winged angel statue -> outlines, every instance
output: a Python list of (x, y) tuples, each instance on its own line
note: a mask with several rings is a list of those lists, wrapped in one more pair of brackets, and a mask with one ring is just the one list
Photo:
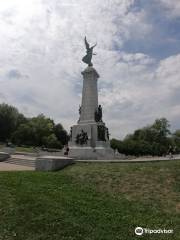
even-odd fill
[(91, 63), (92, 57), (92, 55), (96, 55), (97, 54), (93, 53), (93, 49), (97, 44), (97, 43), (91, 47), (90, 47), (88, 42), (87, 41), (85, 36), (84, 42), (85, 40), (86, 52), (87, 53), (82, 59), (82, 61), (87, 64), (89, 65), (87, 66), (93, 66), (92, 61)]

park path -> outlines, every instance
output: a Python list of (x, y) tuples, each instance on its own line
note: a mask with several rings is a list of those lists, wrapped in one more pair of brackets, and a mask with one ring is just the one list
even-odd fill
[[(36, 157), (19, 154), (11, 155), (11, 156), (12, 157), (3, 162), (0, 162), (0, 171), (34, 171), (35, 169), (35, 163)], [(97, 162), (111, 163), (135, 163), (150, 162), (165, 161), (169, 161), (180, 160), (180, 155), (176, 155), (171, 159), (168, 157), (147, 157), (149, 158), (142, 157), (131, 159), (126, 159), (106, 160), (75, 160), (75, 162), (89, 162), (93, 163)]]
[(34, 167), (25, 166), (13, 164), (4, 162), (0, 162), (0, 171), (30, 171), (34, 170)]
[(0, 171), (31, 171), (35, 170), (35, 162), (36, 158), (32, 156), (19, 154), (15, 154), (17, 155), (11, 155), (11, 158), (8, 159), (3, 162), (0, 162)]
[(76, 160), (76, 162), (104, 162), (109, 163), (107, 162), (112, 163), (136, 163), (140, 162), (138, 163), (145, 162), (150, 162), (167, 161), (180, 160), (180, 155), (176, 155), (171, 158), (169, 157), (142, 157), (131, 159), (120, 159), (104, 160)]

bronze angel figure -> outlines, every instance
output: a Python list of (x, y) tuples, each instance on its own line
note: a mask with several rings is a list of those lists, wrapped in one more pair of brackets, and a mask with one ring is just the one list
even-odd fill
[(91, 63), (92, 57), (92, 55), (96, 55), (97, 54), (93, 53), (93, 49), (97, 44), (97, 43), (91, 47), (90, 48), (88, 41), (87, 43), (86, 36), (84, 40), (85, 42), (86, 50), (87, 54), (82, 58), (82, 61), (87, 64), (89, 65), (87, 66), (93, 66), (92, 61)]

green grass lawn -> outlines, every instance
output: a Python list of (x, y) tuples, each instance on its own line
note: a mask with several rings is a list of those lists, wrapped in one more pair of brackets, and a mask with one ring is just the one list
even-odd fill
[(36, 152), (35, 148), (31, 147), (16, 147), (15, 150), (16, 148), (16, 152), (22, 152), (31, 153), (35, 153)]
[[(34, 153), (37, 151), (32, 147), (15, 147), (15, 150), (18, 152), (25, 152), (30, 153)], [(5, 144), (0, 144), (0, 150), (4, 150), (2, 149), (6, 147), (6, 145)]]
[(0, 150), (4, 148), (4, 145), (2, 144), (0, 144)]
[[(171, 162), (143, 163), (130, 164), (123, 163), (80, 163), (72, 165), (59, 172), (0, 172), (0, 240), (9, 240), (13, 239), (24, 240), (107, 240), (121, 239), (123, 240), (146, 239), (180, 239), (180, 161), (175, 161)], [(134, 231), (136, 226), (146, 227), (152, 229), (165, 228), (174, 230), (174, 234), (147, 234), (143, 236), (135, 236)]]

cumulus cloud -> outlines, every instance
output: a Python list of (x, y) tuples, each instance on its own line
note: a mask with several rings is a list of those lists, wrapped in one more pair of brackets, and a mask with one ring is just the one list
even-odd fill
[(110, 128), (111, 136), (122, 137), (136, 128), (147, 124), (158, 117), (165, 116), (172, 111), (171, 119), (177, 119), (178, 111), (178, 96), (177, 92), (179, 72), (178, 67), (179, 55), (174, 55), (160, 61), (142, 52), (129, 53), (123, 49), (124, 44), (130, 39), (145, 41), (151, 34), (153, 27), (147, 19), (147, 11), (141, 8), (137, 10), (134, 0), (104, 0), (103, 5), (101, 0), (90, 1), (86, 0), (73, 1), (67, 0), (60, 1), (34, 0), (30, 1), (16, 0), (7, 0), (1, 4), (0, 13), (0, 48), (1, 52), (0, 61), (0, 100), (16, 106), (28, 116), (36, 115), (42, 112), (63, 124), (67, 129), (78, 120), (78, 107), (81, 101), (82, 77), (81, 72), (85, 67), (81, 60), (85, 52), (83, 39), (85, 35), (91, 43), (98, 43), (96, 49), (97, 55), (93, 60), (94, 65), (100, 75), (99, 84), (99, 100), (103, 105), (105, 121)]
[[(159, 62), (153, 62), (151, 58), (147, 61), (147, 55), (145, 58), (147, 62), (145, 66), (140, 62), (131, 62), (131, 57), (126, 57), (130, 61), (124, 63), (120, 62), (114, 69), (116, 72), (116, 76), (113, 81), (111, 89), (101, 89), (100, 95), (102, 101), (106, 107), (105, 109), (107, 118), (111, 124), (114, 133), (118, 130), (121, 134), (123, 136), (137, 128), (144, 126), (154, 121), (155, 118), (165, 117), (171, 121), (175, 127), (179, 126), (178, 122), (173, 122), (173, 118), (180, 118), (180, 109), (179, 111), (180, 99), (178, 89), (180, 89), (180, 55), (175, 55), (163, 60)], [(133, 59), (137, 59), (135, 55)]]
[(170, 17), (168, 16), (173, 17), (180, 17), (180, 1), (178, 0), (160, 0), (161, 5), (162, 5), (167, 12), (167, 16)]

